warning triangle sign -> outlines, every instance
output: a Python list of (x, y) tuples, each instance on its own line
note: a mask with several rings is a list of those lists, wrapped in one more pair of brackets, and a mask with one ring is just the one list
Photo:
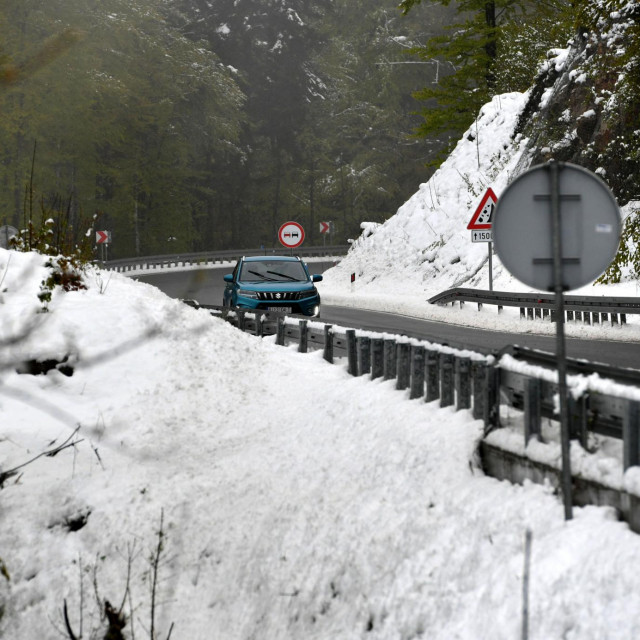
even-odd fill
[(498, 200), (493, 190), (489, 187), (483, 197), (478, 207), (472, 217), (466, 229), (475, 230), (491, 229), (493, 221), (493, 214)]

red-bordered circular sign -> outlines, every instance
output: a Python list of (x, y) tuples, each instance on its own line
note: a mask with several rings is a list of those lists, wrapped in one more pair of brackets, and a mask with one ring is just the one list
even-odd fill
[(292, 221), (288, 221), (281, 226), (278, 233), (278, 239), (282, 245), (288, 248), (295, 248), (299, 246), (303, 243), (305, 235), (303, 227), (299, 223)]

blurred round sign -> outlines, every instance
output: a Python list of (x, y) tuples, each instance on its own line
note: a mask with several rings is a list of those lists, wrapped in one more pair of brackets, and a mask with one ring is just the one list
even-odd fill
[(10, 239), (17, 235), (18, 231), (14, 226), (4, 225), (0, 227), (0, 247), (7, 249), (9, 248), (9, 243)]
[(555, 288), (554, 275), (553, 224), (552, 213), (553, 171), (557, 171), (557, 192), (560, 217), (561, 259), (561, 274), (563, 291), (578, 288), (594, 280), (609, 266), (618, 249), (621, 229), (621, 218), (618, 206), (608, 187), (599, 177), (582, 167), (567, 163), (555, 163), (555, 168), (550, 163), (534, 167), (516, 178), (500, 196), (493, 218), (493, 237), (496, 251), (504, 266), (520, 281), (537, 289), (551, 291)]

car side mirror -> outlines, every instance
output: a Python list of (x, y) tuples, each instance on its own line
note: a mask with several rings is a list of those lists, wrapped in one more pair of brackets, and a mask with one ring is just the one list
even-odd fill
[(323, 275), (317, 274), (313, 274), (312, 277), (312, 282), (318, 282), (323, 280)]
[(228, 283), (233, 283), (233, 274), (225, 274), (224, 277), (224, 281)]

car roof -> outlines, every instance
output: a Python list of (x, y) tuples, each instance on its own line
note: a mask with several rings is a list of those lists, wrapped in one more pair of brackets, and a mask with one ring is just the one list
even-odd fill
[(267, 260), (272, 261), (300, 261), (300, 258), (295, 256), (275, 256), (263, 255), (261, 256), (244, 256), (243, 261), (249, 262), (262, 261)]

